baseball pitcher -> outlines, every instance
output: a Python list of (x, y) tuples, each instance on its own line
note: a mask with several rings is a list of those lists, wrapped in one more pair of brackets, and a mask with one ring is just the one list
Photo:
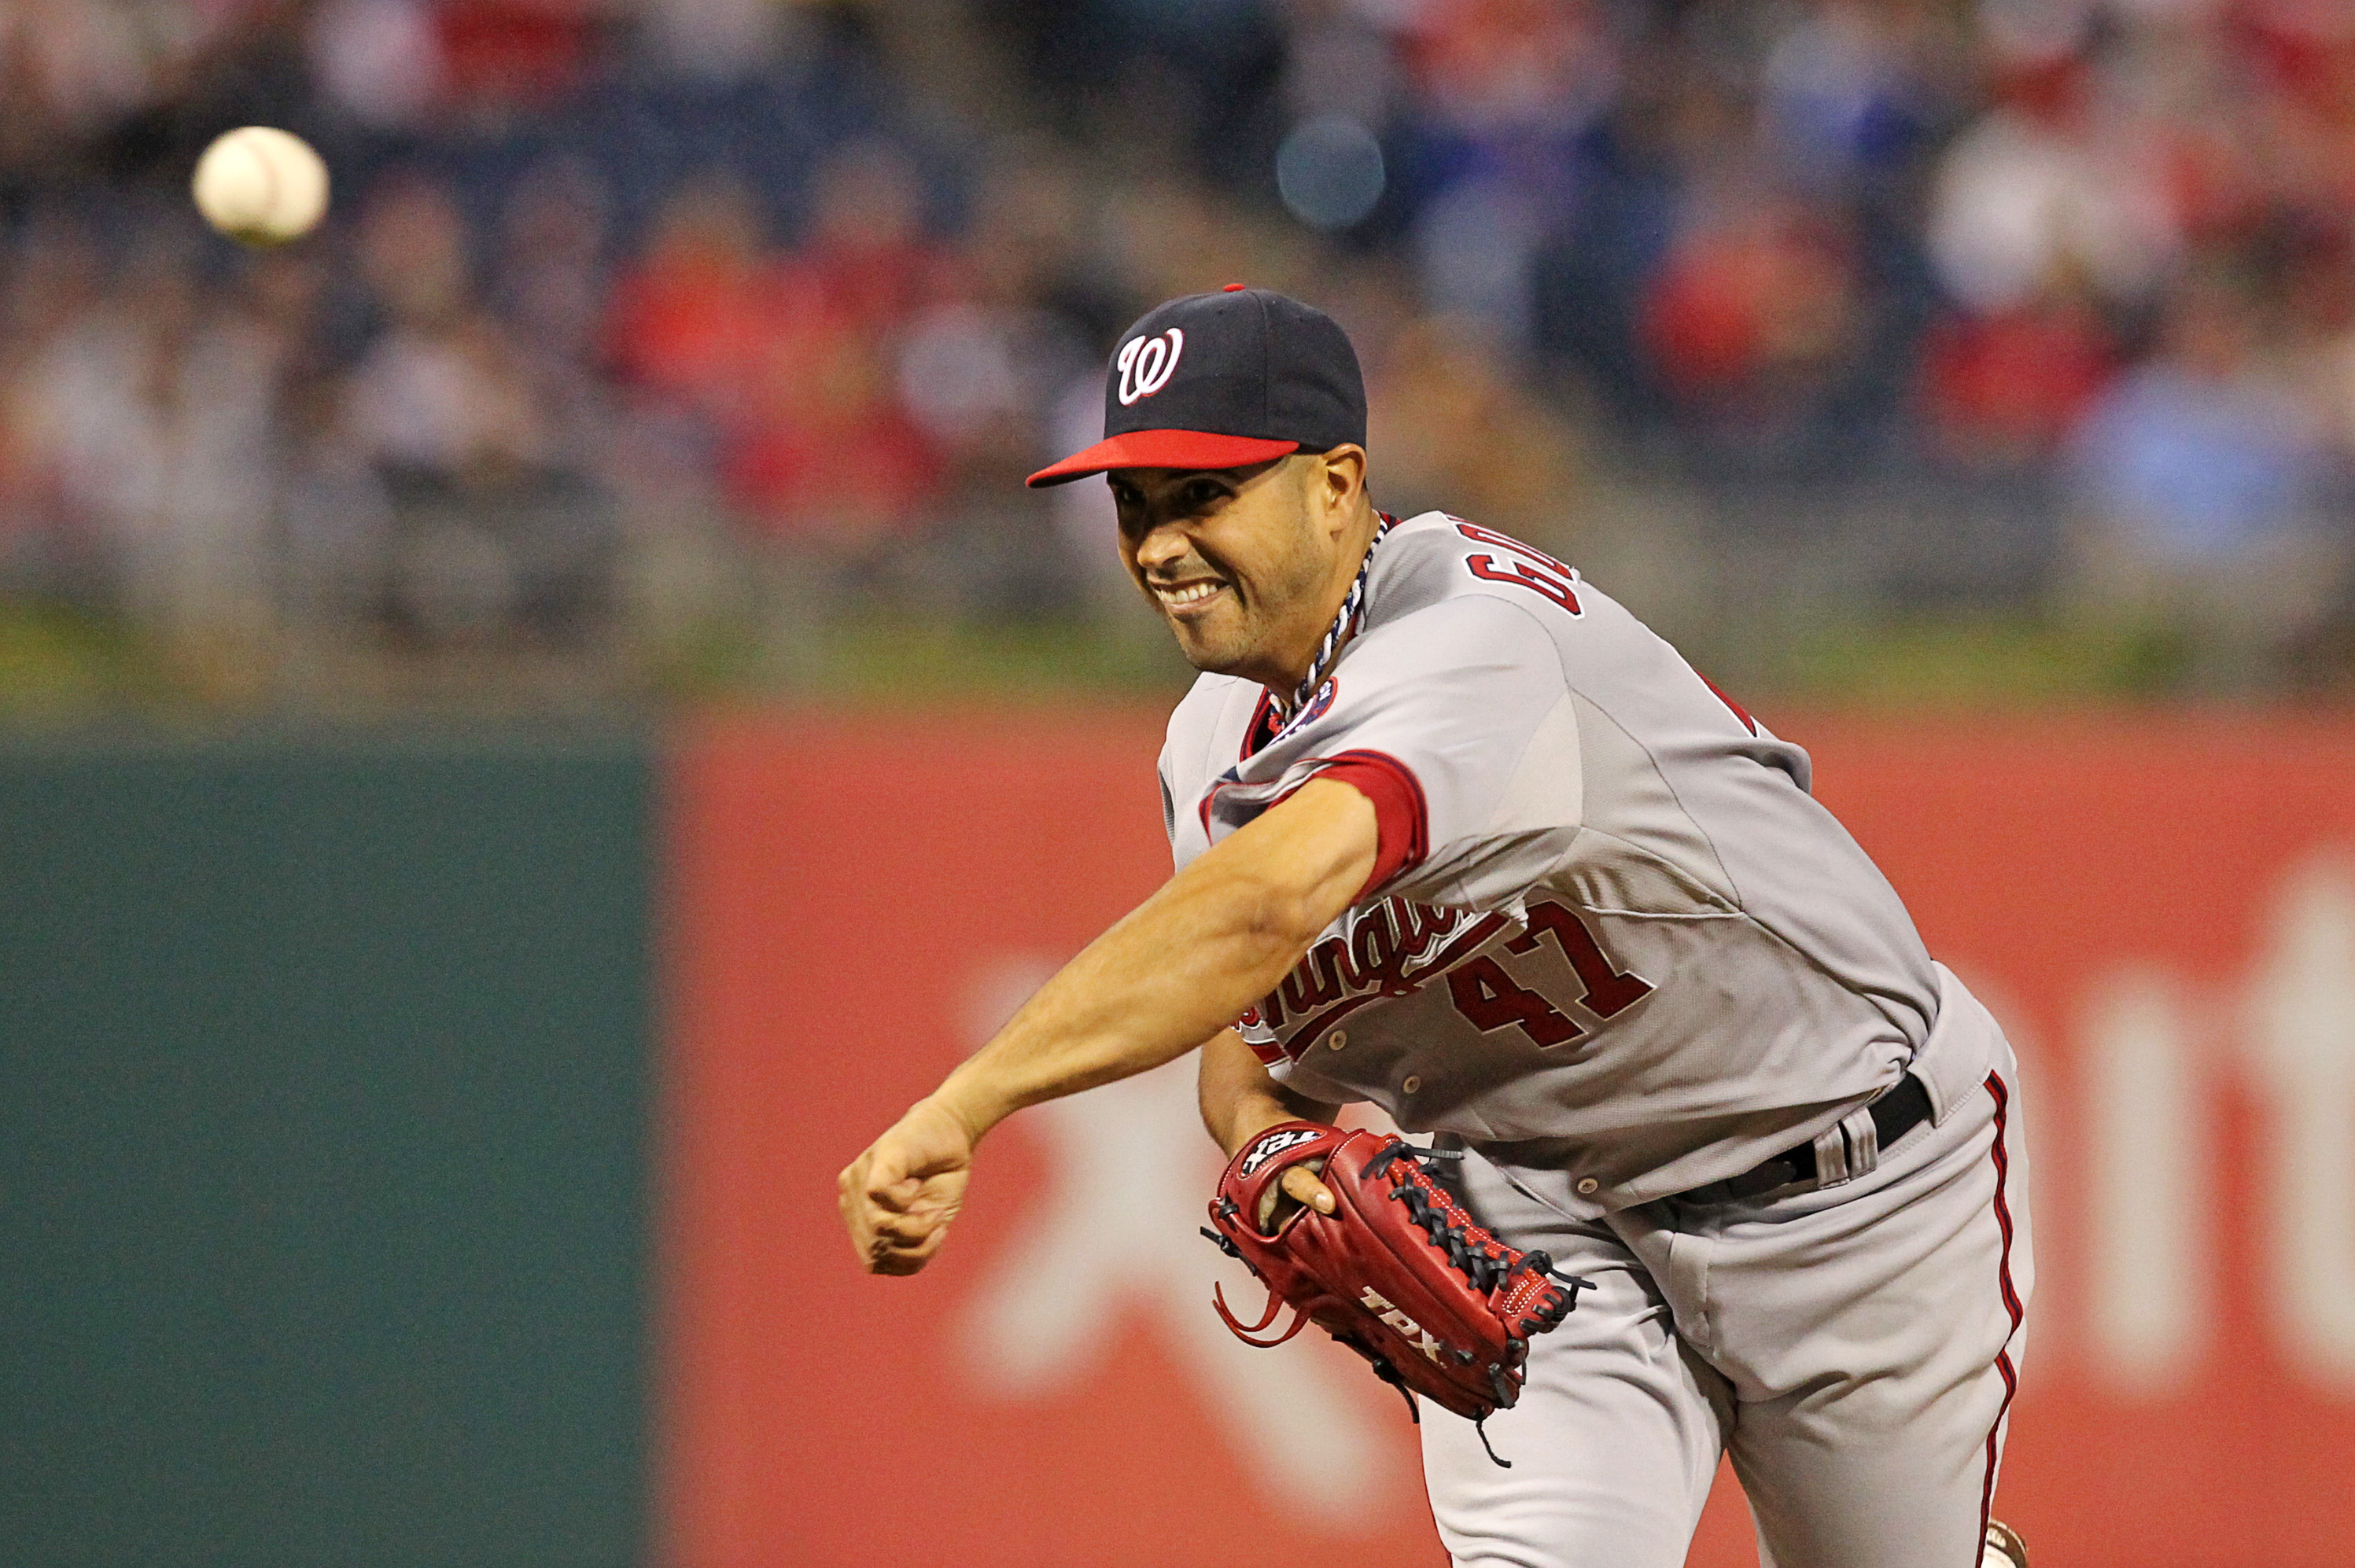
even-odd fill
[[(1763, 1563), (1781, 1568), (1967, 1568), (2027, 1561), (2016, 1537), (1989, 1518), (2033, 1276), (2013, 1056), (1995, 1019), (1927, 950), (1891, 885), (1809, 790), (1810, 765), (1570, 567), (1517, 540), (1443, 513), (1393, 520), (1371, 503), (1362, 377), (1348, 338), (1325, 314), (1278, 293), (1239, 287), (1166, 302), (1124, 334), (1107, 376), (1104, 440), (1031, 477), (1033, 486), (1103, 472), (1116, 499), (1123, 558), (1201, 676), (1171, 717), (1158, 773), (1177, 874), (1038, 991), (1004, 1029), (842, 1172), (840, 1206), (861, 1262), (879, 1274), (913, 1273), (943, 1244), (985, 1133), (1015, 1109), (1146, 1070), (1199, 1048), (1203, 1119), (1231, 1159), (1204, 1229), (1266, 1284), (1267, 1309), (1219, 1300), (1238, 1332), (1268, 1333), (1285, 1305), (1360, 1353), (1416, 1413), (1438, 1532), (1458, 1564), (1667, 1568), (1682, 1563), (1721, 1456), (1729, 1453), (1753, 1508)], [(1366, 1101), (1430, 1147), (1333, 1127), (1340, 1105)]]

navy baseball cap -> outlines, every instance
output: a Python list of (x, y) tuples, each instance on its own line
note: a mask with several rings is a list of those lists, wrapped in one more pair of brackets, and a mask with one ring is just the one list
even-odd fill
[(1124, 333), (1106, 375), (1104, 440), (1028, 476), (1028, 485), (1040, 488), (1092, 473), (1124, 468), (1225, 469), (1244, 466), (1300, 450), (1319, 451), (1366, 440), (1366, 401), (1359, 365), (1346, 334), (1324, 313), (1276, 291), (1230, 285), (1225, 291), (1176, 298), (1150, 311)]

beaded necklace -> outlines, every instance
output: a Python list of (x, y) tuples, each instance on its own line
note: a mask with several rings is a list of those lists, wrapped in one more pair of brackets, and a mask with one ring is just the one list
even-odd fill
[(1287, 701), (1270, 694), (1281, 718), (1298, 712), (1312, 699), (1346, 638), (1355, 630), (1362, 611), (1369, 577), (1376, 552), (1396, 520), (1389, 514), (1378, 513), (1379, 524), (1347, 596), (1324, 637), (1307, 672)]

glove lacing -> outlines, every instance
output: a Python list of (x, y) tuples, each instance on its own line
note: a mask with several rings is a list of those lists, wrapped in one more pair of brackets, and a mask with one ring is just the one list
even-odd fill
[(1524, 1251), (1508, 1262), (1499, 1254), (1509, 1249), (1491, 1235), (1489, 1245), (1476, 1244), (1466, 1229), (1477, 1225), (1447, 1192), (1436, 1184), (1419, 1160), (1464, 1159), (1461, 1150), (1421, 1149), (1395, 1138), (1378, 1150), (1363, 1171), (1368, 1180), (1387, 1176), (1396, 1161), (1408, 1160), (1408, 1175), (1396, 1180), (1389, 1196), (1405, 1204), (1411, 1216), (1474, 1288), (1490, 1294), (1523, 1272), (1550, 1278), (1569, 1287), (1569, 1298), (1559, 1308), (1538, 1315), (1547, 1328), (1555, 1325), (1574, 1305), (1577, 1292), (1593, 1282), (1562, 1275), (1554, 1268), (1550, 1255), (1541, 1250)]
[[(1567, 1287), (1555, 1302), (1529, 1317), (1537, 1329), (1553, 1328), (1574, 1308), (1580, 1291), (1593, 1282), (1559, 1274), (1549, 1253), (1531, 1249), (1508, 1260), (1502, 1254), (1511, 1250), (1491, 1234), (1487, 1245), (1476, 1243), (1467, 1229), (1477, 1224), (1430, 1175), (1421, 1161), (1463, 1159), (1461, 1150), (1424, 1149), (1393, 1137), (1371, 1157), (1360, 1174), (1368, 1181), (1391, 1177), (1391, 1198), (1406, 1205), (1410, 1217), (1476, 1290), (1493, 1295), (1520, 1274), (1550, 1278)], [(1280, 1334), (1269, 1339), (1255, 1338), (1272, 1325), (1286, 1303), (1271, 1289), (1266, 1309), (1258, 1322), (1246, 1326), (1228, 1308), (1220, 1287), (1214, 1283), (1213, 1306), (1235, 1337), (1257, 1348), (1273, 1348), (1298, 1334), (1309, 1319), (1305, 1311), (1295, 1307), (1292, 1323)], [(1369, 1354), (1375, 1373), (1402, 1393), (1413, 1422), (1420, 1424), (1420, 1411), (1409, 1384), (1385, 1357)], [(1511, 1391), (1500, 1366), (1488, 1370), (1499, 1404), (1511, 1403)], [(1243, 1255), (1226, 1236), (1207, 1226), (1200, 1234), (1240, 1262)], [(1485, 1416), (1475, 1419), (1476, 1431), (1489, 1458), (1500, 1467), (1513, 1467), (1497, 1453), (1485, 1434)], [(1469, 1352), (1444, 1347), (1462, 1364), (1475, 1359)], [(1512, 1351), (1526, 1355), (1526, 1337), (1512, 1338)], [(1222, 1213), (1231, 1217), (1238, 1212), (1231, 1200), (1222, 1200)], [(1391, 1175), (1401, 1161), (1406, 1173)]]
[[(1255, 1348), (1274, 1348), (1299, 1333), (1308, 1320), (1306, 1314), (1295, 1307), (1293, 1322), (1278, 1336), (1264, 1340), (1253, 1337), (1271, 1326), (1285, 1304), (1271, 1288), (1265, 1312), (1257, 1322), (1245, 1327), (1225, 1304), (1221, 1285), (1214, 1282), (1213, 1301), (1215, 1309), (1231, 1331), (1241, 1340)], [(1213, 1228), (1200, 1227), (1200, 1233), (1231, 1258), (1248, 1263), (1231, 1241)], [(1240, 1213), (1231, 1199), (1220, 1199), (1221, 1215), (1231, 1217)]]

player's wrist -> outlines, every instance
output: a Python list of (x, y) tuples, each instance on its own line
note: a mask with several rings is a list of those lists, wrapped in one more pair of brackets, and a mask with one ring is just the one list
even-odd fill
[(960, 1128), (969, 1147), (977, 1144), (993, 1127), (1020, 1107), (961, 1068), (925, 1098), (927, 1103)]
[(1227, 1120), (1221, 1142), (1225, 1154), (1231, 1159), (1250, 1142), (1270, 1128), (1288, 1122), (1305, 1119), (1297, 1109), (1273, 1097), (1251, 1094), (1239, 1102)]

